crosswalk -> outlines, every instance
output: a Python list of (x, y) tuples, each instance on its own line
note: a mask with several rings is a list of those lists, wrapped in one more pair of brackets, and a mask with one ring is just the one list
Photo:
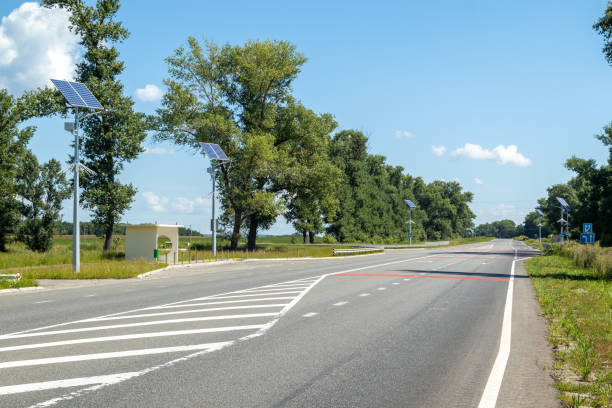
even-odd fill
[(5, 406), (13, 396), (45, 391), (44, 398), (53, 398), (31, 406), (51, 406), (90, 391), (121, 382), (205, 353), (217, 351), (236, 343), (260, 336), (268, 330), (324, 277), (318, 276), (160, 305), (0, 335), (0, 406)]

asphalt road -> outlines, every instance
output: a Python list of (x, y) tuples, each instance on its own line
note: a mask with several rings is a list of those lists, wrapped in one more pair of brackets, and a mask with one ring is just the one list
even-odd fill
[[(527, 276), (514, 270), (520, 259), (535, 254), (525, 246), (509, 239), (485, 243), (430, 250), (392, 250), (380, 255), (323, 260), (263, 261), (203, 266), (165, 272), (145, 280), (81, 284), (77, 287), (0, 295), (0, 407), (423, 407), (556, 406), (542, 358), (548, 352)], [(509, 321), (522, 329), (508, 331), (508, 298), (517, 310)]]

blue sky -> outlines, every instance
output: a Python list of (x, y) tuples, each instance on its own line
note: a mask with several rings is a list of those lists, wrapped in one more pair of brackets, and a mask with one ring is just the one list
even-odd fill
[[(229, 2), (124, 0), (119, 17), (132, 34), (119, 48), (126, 67), (123, 77), (126, 94), (134, 96), (136, 109), (150, 114), (159, 106), (157, 86), (163, 92), (163, 79), (168, 75), (164, 59), (191, 36), (220, 43), (240, 44), (249, 39), (277, 39), (291, 42), (309, 58), (294, 86), (294, 95), (313, 111), (333, 113), (341, 129), (362, 129), (369, 137), (369, 152), (386, 156), (389, 164), (403, 166), (405, 171), (428, 182), (438, 179), (457, 180), (475, 196), (472, 206), (478, 224), (508, 217), (519, 223), (550, 185), (565, 182), (572, 176), (562, 165), (572, 155), (605, 162), (608, 150), (592, 136), (612, 119), (612, 67), (608, 66), (601, 52), (603, 41), (590, 27), (604, 11), (607, 0), (516, 1), (512, 2), (472, 1), (333, 2), (239, 1)], [(120, 179), (134, 184), (139, 190), (132, 208), (123, 219), (131, 223), (151, 222), (180, 223), (206, 231), (210, 214), (210, 181), (205, 172), (207, 160), (191, 152), (147, 139), (149, 152), (127, 166)], [(67, 77), (79, 51), (69, 33), (65, 33), (65, 16), (38, 9), (35, 4), (4, 0), (0, 5), (0, 85), (17, 94), (33, 84), (41, 85), (52, 75)], [(54, 157), (65, 162), (70, 150), (70, 135), (64, 131), (61, 117), (34, 121), (39, 129), (30, 146), (42, 161)], [(268, 233), (292, 233), (292, 228), (280, 220)], [(71, 202), (66, 202), (64, 219), (71, 220)]]

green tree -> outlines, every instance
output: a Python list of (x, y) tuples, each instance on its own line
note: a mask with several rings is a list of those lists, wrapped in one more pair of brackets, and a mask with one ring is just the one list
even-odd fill
[(24, 161), (28, 152), (27, 144), (34, 132), (34, 127), (19, 128), (19, 126), (25, 117), (17, 99), (9, 94), (5, 89), (0, 89), (0, 96), (0, 251), (5, 251), (9, 235), (13, 232), (19, 220), (19, 203), (17, 199), (16, 180), (20, 164)]
[(290, 139), (278, 129), (279, 110), (290, 102), (290, 86), (306, 59), (289, 43), (282, 41), (249, 41), (242, 46), (220, 46), (207, 42), (203, 47), (195, 38), (189, 38), (187, 48), (181, 46), (167, 60), (170, 78), (164, 81), (168, 88), (156, 117), (151, 119), (152, 126), (157, 130), (156, 137), (160, 140), (170, 140), (197, 150), (199, 142), (219, 143), (232, 161), (215, 167), (224, 212), (222, 220), (231, 226), (231, 247), (236, 248), (242, 227), (248, 228), (248, 248), (254, 249), (258, 229), (269, 227), (285, 207), (278, 188), (285, 185), (281, 174), (287, 158), (281, 151)]
[(60, 220), (60, 213), (62, 200), (67, 199), (70, 194), (70, 189), (67, 183), (65, 176), (62, 172), (60, 163), (55, 158), (40, 166), (36, 157), (29, 151), (25, 156), (18, 171), (16, 179), (18, 193), (21, 200), (21, 213), (24, 219), (17, 231), (17, 238), (24, 243), (32, 250), (40, 252), (46, 252), (51, 248), (53, 243), (52, 239)]
[(612, 65), (612, 2), (609, 2), (603, 16), (593, 25), (593, 29), (595, 30), (604, 37), (604, 45), (603, 52), (608, 62)]
[(70, 19), (72, 31), (79, 35), (85, 52), (82, 61), (77, 65), (76, 76), (79, 81), (84, 82), (105, 108), (110, 110), (107, 114), (90, 116), (79, 123), (82, 130), (82, 154), (84, 158), (84, 164), (94, 171), (96, 175), (83, 178), (81, 200), (84, 207), (90, 210), (93, 216), (92, 222), (103, 227), (105, 239), (104, 250), (111, 250), (114, 227), (121, 217), (131, 206), (136, 190), (132, 184), (123, 184), (119, 181), (118, 176), (125, 164), (135, 159), (143, 150), (141, 145), (146, 136), (144, 115), (133, 110), (133, 101), (128, 97), (123, 95), (123, 86), (119, 78), (124, 68), (124, 63), (118, 59), (119, 54), (115, 44), (128, 38), (129, 33), (116, 18), (120, 5), (120, 0), (98, 0), (95, 6), (88, 6), (77, 0), (43, 0), (43, 4), (48, 7), (57, 6), (67, 9), (71, 14)]

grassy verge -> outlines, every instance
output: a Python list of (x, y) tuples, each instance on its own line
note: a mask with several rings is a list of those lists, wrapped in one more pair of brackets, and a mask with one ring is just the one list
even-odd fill
[(11, 279), (0, 279), (0, 290), (5, 289), (13, 289), (27, 287), (38, 286), (38, 283), (34, 280), (26, 278), (23, 278), (19, 281)]
[[(556, 360), (555, 367), (555, 376), (560, 398), (566, 407), (612, 407), (612, 280), (592, 266), (578, 265), (575, 257), (581, 258), (568, 247), (562, 249), (557, 248), (553, 254), (530, 259), (524, 263), (533, 283), (544, 314), (549, 321), (550, 341), (553, 346)], [(578, 253), (584, 249), (575, 248)]]
[(72, 265), (54, 265), (43, 267), (28, 267), (21, 269), (23, 278), (22, 281), (26, 279), (32, 280), (37, 279), (124, 279), (136, 277), (140, 274), (167, 266), (165, 263), (154, 263), (143, 261), (104, 261), (106, 262), (86, 263), (82, 263), (80, 273), (76, 274), (72, 269)]

